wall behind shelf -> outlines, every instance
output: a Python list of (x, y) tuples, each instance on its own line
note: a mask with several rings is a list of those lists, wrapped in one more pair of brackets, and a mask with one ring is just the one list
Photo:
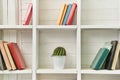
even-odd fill
[(2, 0), (0, 0), (0, 26), (2, 23)]

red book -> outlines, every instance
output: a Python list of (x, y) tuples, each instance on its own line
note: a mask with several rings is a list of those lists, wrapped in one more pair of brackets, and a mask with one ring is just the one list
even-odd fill
[(70, 13), (67, 20), (66, 25), (70, 25), (72, 22), (73, 17), (76, 9), (77, 5), (76, 3), (73, 3), (71, 8)]
[(14, 61), (16, 66), (18, 70), (22, 70), (22, 69), (26, 68), (26, 65), (21, 52), (17, 44), (18, 43), (9, 43), (7, 44), (9, 49)]
[(28, 6), (28, 8), (23, 22), (23, 25), (28, 25), (31, 19), (32, 15), (32, 3), (29, 3)]

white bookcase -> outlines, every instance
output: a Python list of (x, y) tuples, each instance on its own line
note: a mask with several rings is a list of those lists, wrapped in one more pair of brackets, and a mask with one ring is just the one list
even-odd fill
[[(27, 65), (27, 69), (23, 70), (7, 71), (8, 70), (2, 71), (0, 71), (0, 80), (102, 80), (100, 79), (107, 80), (119, 80), (120, 78), (120, 70), (94, 70), (90, 69), (90, 65), (92, 61), (96, 55), (99, 48), (103, 46), (103, 44), (107, 41), (116, 40), (120, 41), (120, 5), (120, 1), (118, 0), (11, 0), (0, 0), (0, 39), (4, 40), (9, 41), (17, 42), (22, 52), (22, 54), (24, 58)], [(78, 3), (77, 4), (77, 10), (76, 10), (72, 25), (66, 26), (60, 25), (56, 25), (56, 22), (60, 9), (62, 3), (72, 3), (74, 2)], [(67, 54), (65, 66), (65, 69), (61, 70), (54, 70), (51, 55), (53, 51), (57, 46), (62, 46), (66, 48)], [(23, 26), (22, 24), (27, 8), (27, 4), (31, 2), (32, 4), (33, 2), (33, 14), (32, 19), (30, 23), (30, 25)], [(13, 6), (17, 6), (18, 8), (19, 9), (14, 8), (12, 9)], [(10, 4), (13, 4), (11, 7)], [(15, 5), (18, 4), (20, 5)], [(8, 6), (3, 6), (6, 5)]]

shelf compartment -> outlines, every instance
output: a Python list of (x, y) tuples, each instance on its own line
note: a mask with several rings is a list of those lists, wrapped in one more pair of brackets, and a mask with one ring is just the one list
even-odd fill
[(37, 72), (37, 74), (77, 74), (77, 70), (75, 69), (63, 69), (59, 70), (51, 69), (38, 69)]
[[(7, 29), (1, 29), (0, 27), (0, 40), (3, 40), (9, 42), (13, 42), (17, 43), (19, 47), (21, 52), (26, 64), (26, 65), (28, 67), (24, 70), (28, 71), (26, 70), (28, 68), (31, 69), (32, 69), (32, 30), (30, 29), (31, 30), (27, 29), (21, 29), (23, 28), (19, 29), (13, 29), (13, 27), (9, 29), (5, 28)], [(13, 73), (15, 72), (17, 71), (13, 71)]]
[(37, 80), (77, 80), (77, 74), (37, 74)]
[(102, 47), (103, 47), (103, 46), (105, 42), (109, 42), (113, 40), (118, 40), (119, 42), (120, 31), (115, 29), (83, 29), (81, 32), (82, 36), (81, 34), (81, 67), (84, 68), (90, 68), (90, 66), (93, 60), (97, 54), (98, 50)]
[(70, 68), (76, 69), (76, 55), (77, 57), (76, 52), (76, 32), (77, 34), (76, 30), (70, 29), (71, 30), (65, 29), (38, 29), (37, 32), (38, 37), (37, 41), (38, 39), (37, 43), (38, 47), (37, 45), (37, 63), (38, 61), (37, 66), (38, 64), (37, 68), (40, 69), (53, 69), (53, 64), (51, 55), (52, 55), (54, 49), (59, 46), (63, 46), (66, 50), (67, 53), (65, 65), (65, 69), (72, 69)]
[(119, 6), (119, 0), (110, 0), (110, 1), (108, 0), (104, 1), (100, 0), (102, 1), (94, 0), (90, 0), (92, 1), (86, 0), (82, 0), (81, 7), (82, 8), (81, 11), (81, 24), (84, 25), (102, 25), (107, 24), (111, 25), (109, 24), (115, 24), (113, 25), (119, 24), (119, 9), (118, 4)]
[[(38, 9), (37, 10), (37, 14), (38, 16), (37, 17), (38, 25), (56, 25), (57, 20), (60, 10), (62, 4), (65, 3), (69, 3), (67, 4), (75, 2), (77, 3), (77, 0), (65, 0), (67, 1), (63, 0), (58, 1), (60, 0), (51, 0), (51, 3), (47, 0), (42, 1), (44, 0), (37, 0), (37, 5)], [(72, 25), (76, 25), (77, 21), (77, 10), (76, 10), (73, 20)]]

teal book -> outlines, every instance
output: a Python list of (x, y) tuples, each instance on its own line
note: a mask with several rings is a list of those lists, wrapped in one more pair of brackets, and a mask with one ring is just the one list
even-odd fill
[(62, 25), (66, 25), (67, 20), (70, 13), (70, 12), (72, 5), (73, 4), (69, 4), (67, 8), (67, 10), (64, 17), (62, 24)]
[(97, 54), (94, 59), (91, 65), (90, 64), (90, 68), (97, 70), (101, 69), (103, 65), (103, 64), (107, 57), (109, 53), (112, 46), (112, 44), (107, 42), (106, 42), (103, 47), (104, 48), (100, 48), (98, 52), (97, 53)]

